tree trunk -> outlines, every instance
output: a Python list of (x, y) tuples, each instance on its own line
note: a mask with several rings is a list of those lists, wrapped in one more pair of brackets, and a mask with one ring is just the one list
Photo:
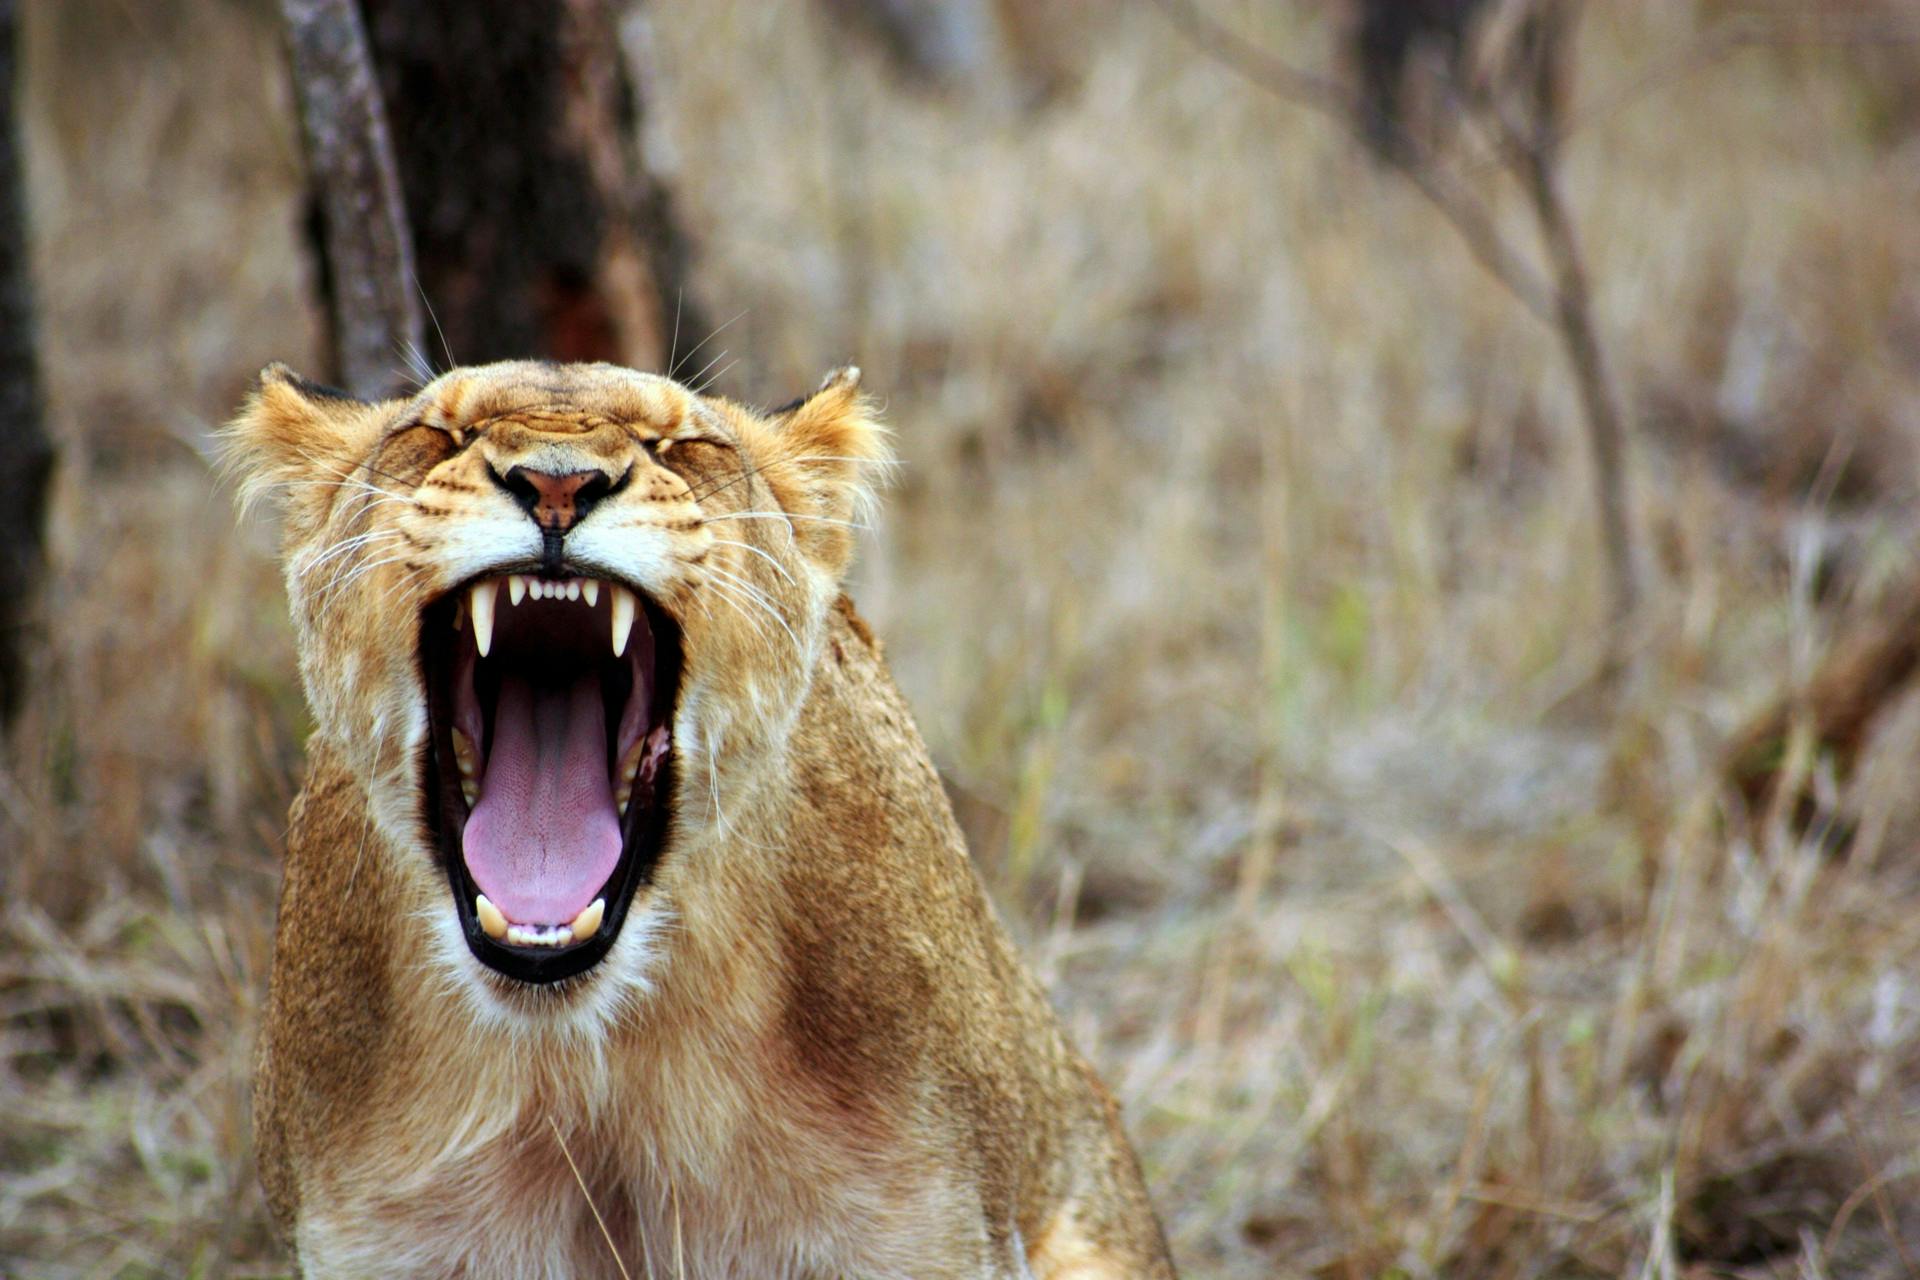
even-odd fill
[(388, 108), (424, 293), (439, 327), (435, 359), (466, 364), (518, 357), (611, 361), (664, 371), (683, 352), (708, 333), (685, 289), (688, 251), (665, 185), (645, 166), (640, 139), (642, 100), (622, 52), (619, 0), (518, 0), (492, 4), (461, 0), (363, 0), (375, 63)]
[(26, 642), (30, 631), (43, 560), (44, 519), (54, 451), (42, 421), (30, 257), (25, 215), (25, 186), (16, 108), (17, 13), (13, 0), (0, 0), (0, 726), (10, 720), (21, 700)]
[(317, 217), (321, 284), (329, 312), (337, 378), (355, 395), (374, 399), (400, 389), (421, 335), (413, 262), (382, 102), (369, 59), (366, 36), (353, 0), (281, 0), (306, 141), (308, 181)]

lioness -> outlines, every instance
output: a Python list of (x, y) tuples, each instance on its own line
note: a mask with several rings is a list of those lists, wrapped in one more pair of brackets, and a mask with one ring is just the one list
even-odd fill
[(1073, 1048), (994, 917), (926, 751), (870, 632), (839, 588), (886, 441), (849, 368), (791, 407), (765, 415), (665, 379), (607, 365), (500, 364), (450, 371), (410, 399), (366, 404), (271, 365), (228, 433), (245, 495), (276, 494), (283, 513), (285, 574), (314, 728), (305, 785), (293, 808), (254, 1107), (260, 1168), (273, 1212), (307, 1276), (1172, 1277), (1173, 1267), (1112, 1102)]

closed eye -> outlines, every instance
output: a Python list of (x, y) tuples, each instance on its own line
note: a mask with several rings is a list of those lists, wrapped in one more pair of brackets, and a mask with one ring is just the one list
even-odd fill
[(735, 447), (730, 441), (706, 435), (687, 435), (671, 437), (654, 437), (643, 442), (643, 447), (656, 458), (668, 454), (671, 450), (703, 445), (718, 449), (733, 451)]

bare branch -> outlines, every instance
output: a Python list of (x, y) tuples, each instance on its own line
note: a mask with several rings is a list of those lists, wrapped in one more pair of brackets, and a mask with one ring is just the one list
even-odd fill
[(1476, 262), (1511, 293), (1533, 315), (1547, 325), (1557, 324), (1558, 307), (1552, 286), (1504, 242), (1490, 214), (1398, 121), (1382, 118), (1336, 79), (1297, 69), (1209, 17), (1191, 0), (1154, 0), (1167, 16), (1199, 49), (1251, 83), (1282, 98), (1321, 113), (1364, 142), (1368, 129), (1392, 140), (1383, 157), (1444, 216)]
[(376, 397), (391, 393), (401, 383), (402, 353), (419, 348), (423, 335), (421, 314), (414, 290), (413, 252), (383, 107), (371, 63), (365, 31), (354, 0), (282, 0), (306, 140), (309, 181), (321, 211), (332, 326), (340, 379), (357, 396)]
[(1609, 377), (1604, 347), (1593, 317), (1590, 288), (1571, 215), (1559, 185), (1557, 162), (1566, 113), (1562, 100), (1567, 40), (1574, 14), (1561, 0), (1544, 0), (1524, 12), (1511, 53), (1486, 94), (1475, 94), (1474, 109), (1491, 118), (1499, 143), (1495, 157), (1513, 176), (1527, 196), (1553, 277), (1547, 280), (1507, 245), (1489, 210), (1400, 121), (1331, 78), (1296, 69), (1212, 19), (1193, 0), (1155, 0), (1164, 12), (1201, 50), (1263, 89), (1332, 118), (1389, 163), (1442, 214), (1478, 264), (1559, 338), (1571, 368), (1593, 457), (1595, 496), (1607, 566), (1611, 618), (1621, 621), (1637, 608), (1639, 592), (1626, 474), (1627, 432)]

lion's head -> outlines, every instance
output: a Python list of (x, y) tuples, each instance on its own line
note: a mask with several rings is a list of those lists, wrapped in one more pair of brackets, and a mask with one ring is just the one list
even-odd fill
[(231, 456), (248, 498), (272, 493), (283, 510), (286, 580), (306, 689), (321, 733), (363, 784), (408, 915), (427, 918), (446, 962), (507, 1002), (603, 965), (675, 846), (722, 819), (723, 797), (777, 760), (801, 706), (872, 476), (889, 455), (851, 369), (832, 374), (812, 396), (769, 415), (699, 394), (669, 379), (611, 366), (514, 362), (451, 371), (406, 400), (365, 403), (270, 366), (229, 432)]

